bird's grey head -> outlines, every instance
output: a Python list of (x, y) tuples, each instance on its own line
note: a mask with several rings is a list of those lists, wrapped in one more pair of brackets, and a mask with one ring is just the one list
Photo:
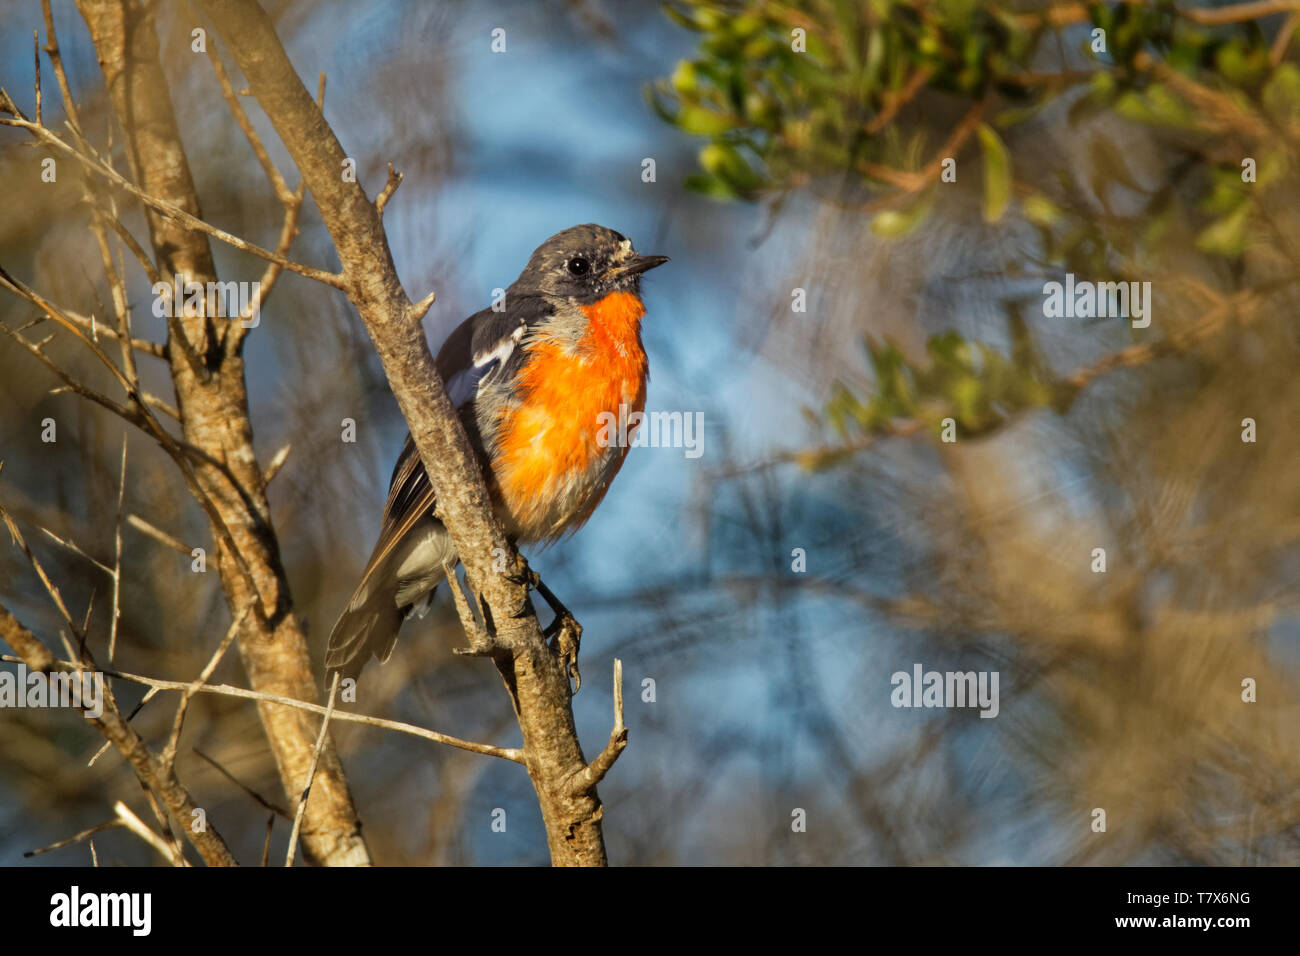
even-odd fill
[(596, 224), (585, 224), (569, 228), (549, 238), (536, 249), (511, 291), (516, 295), (541, 293), (571, 299), (583, 304), (590, 304), (615, 291), (639, 292), (640, 277), (643, 273), (668, 261), (668, 257), (637, 254), (628, 238), (613, 230)]

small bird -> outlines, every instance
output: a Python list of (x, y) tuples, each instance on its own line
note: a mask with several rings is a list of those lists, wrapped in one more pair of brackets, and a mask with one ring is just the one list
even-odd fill
[[(517, 543), (549, 543), (582, 526), (600, 503), (627, 455), (628, 446), (602, 439), (602, 423), (644, 410), (649, 363), (639, 333), (644, 310), (640, 295), (641, 274), (668, 261), (664, 256), (637, 254), (628, 238), (611, 229), (587, 223), (564, 230), (541, 243), (501, 303), (470, 316), (451, 333), (437, 355), (437, 368), (477, 455), (498, 514), (510, 538)], [(393, 651), (401, 624), (413, 614), (425, 616), (438, 585), (458, 560), (449, 534), (434, 514), (436, 495), (409, 432), (391, 478), (379, 536), (356, 590), (331, 632), (326, 657), (327, 673), (356, 678), (372, 654), (384, 663)]]

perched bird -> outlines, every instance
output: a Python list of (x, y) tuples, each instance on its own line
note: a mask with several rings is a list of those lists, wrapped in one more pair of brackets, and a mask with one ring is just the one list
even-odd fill
[[(623, 234), (588, 223), (561, 231), (538, 247), (517, 280), (506, 290), (504, 303), (472, 315), (452, 332), (437, 355), (436, 365), (476, 452), (499, 516), (512, 540), (520, 543), (551, 542), (583, 525), (604, 497), (629, 448), (602, 439), (601, 422), (644, 410), (648, 365), (639, 330), (644, 310), (640, 295), (641, 274), (668, 261), (664, 256), (639, 255)], [(436, 496), (409, 433), (394, 470), (378, 539), (357, 588), (329, 636), (326, 671), (355, 678), (372, 655), (385, 662), (394, 648), (402, 622), (414, 614), (425, 615), (438, 585), (457, 559), (449, 534), (434, 514)]]

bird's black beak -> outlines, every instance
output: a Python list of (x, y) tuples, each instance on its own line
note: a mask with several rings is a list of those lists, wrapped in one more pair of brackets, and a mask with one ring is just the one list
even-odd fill
[(669, 257), (653, 255), (639, 255), (634, 257), (626, 263), (618, 267), (616, 271), (618, 275), (638, 275), (657, 267), (669, 261)]

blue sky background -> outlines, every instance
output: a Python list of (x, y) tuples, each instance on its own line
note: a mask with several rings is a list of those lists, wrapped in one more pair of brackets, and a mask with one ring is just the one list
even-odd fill
[[(590, 757), (609, 735), (612, 658), (624, 660), (631, 745), (602, 787), (611, 860), (636, 863), (1057, 863), (1078, 841), (1080, 793), (1071, 743), (1012, 644), (965, 621), (929, 630), (890, 618), (872, 602), (946, 585), (976, 527), (950, 457), (923, 439), (883, 443), (849, 467), (811, 476), (787, 467), (721, 486), (708, 484), (710, 471), (825, 439), (804, 417), (837, 375), (868, 391), (860, 333), (894, 334), (916, 350), (927, 334), (952, 328), (1005, 349), (1003, 262), (1034, 251), (1023, 230), (978, 225), (978, 190), (961, 193), (917, 235), (892, 243), (872, 237), (862, 216), (833, 216), (808, 196), (795, 196), (773, 225), (762, 206), (714, 203), (682, 190), (701, 145), (662, 122), (645, 103), (645, 84), (668, 73), (697, 43), (651, 4), (366, 2), (276, 5), (280, 33), (307, 86), (328, 73), (325, 113), (372, 197), (383, 187), (387, 160), (406, 175), (384, 218), (397, 268), (411, 297), (438, 292), (424, 325), (435, 351), (453, 327), (513, 281), (538, 243), (574, 223), (597, 222), (629, 235), (640, 251), (673, 258), (646, 278), (644, 338), (652, 367), (647, 409), (704, 414), (704, 456), (689, 460), (679, 448), (635, 448), (605, 502), (579, 535), (528, 558), (583, 622), (583, 690), (574, 700), (580, 735)], [(316, 656), (374, 540), (392, 463), (406, 432), (357, 317), (341, 296), (290, 274), (282, 279), (246, 349), (252, 417), (263, 462), (288, 441), (295, 449), (270, 493), (289, 577)], [(545, 842), (534, 796), (520, 768), (493, 761), (466, 766), (409, 738), (338, 730), (336, 734), (363, 819), (401, 853), (403, 824), (464, 780), (460, 843), (448, 861), (503, 864), (544, 862)], [(1046, 568), (1112, 518), (1122, 533), (1125, 500), (1087, 434), (1092, 423), (1131, 423), (1126, 393), (1103, 384), (1068, 415), (1030, 413), (997, 438), (969, 443), (1009, 504), (989, 517), (1022, 516)], [(163, 57), (207, 218), (269, 246), (280, 214), (203, 61), (188, 50), (188, 14), (177, 4), (162, 17)], [(466, 736), (517, 743), (504, 698), (488, 665), (451, 657), (455, 629), (444, 592), (433, 620), (406, 626), (393, 663), (365, 672), (375, 683), (416, 661), (386, 715)], [(0, 865), (21, 864), (21, 852), (102, 820), (126, 772), (106, 759), (86, 778), (98, 791), (73, 813), (41, 808), (39, 781), (0, 778)], [(1001, 669), (1001, 719), (892, 709), (889, 676), (919, 661), (929, 670)], [(66, 395), (0, 418), (4, 481), (47, 504), (65, 493), (27, 427), (36, 408), (70, 409)], [(0, 80), (24, 109), (31, 109), (30, 30), (41, 21), (35, 0), (0, 0)], [(1048, 360), (1070, 369), (1132, 341), (1123, 327), (1037, 326)], [(56, 21), (74, 90), (93, 114), (101, 76), (74, 5), (56, 2)], [(162, 644), (225, 629), (218, 589), (212, 580), (176, 620), (131, 622)], [(250, 707), (212, 728), (240, 772), (268, 778), (265, 742)], [(51, 232), (5, 254), (5, 266), (38, 279), (65, 278)], [(337, 265), (310, 203), (293, 256), (314, 265)], [(0, 598), (35, 621), (49, 614), (42, 594), (20, 577)], [(809, 572), (858, 599), (790, 584), (790, 550), (806, 549)], [(214, 243), (223, 279), (256, 279), (262, 264)], [(1065, 171), (1071, 153), (1047, 136), (1029, 145), (1031, 162)], [(75, 756), (98, 742), (70, 717), (58, 724), (61, 744)], [(790, 808), (809, 808), (817, 839), (791, 837)], [(292, 169), (268, 122), (249, 110), (281, 170)], [(510, 812), (509, 836), (493, 834), (486, 823), (497, 806)], [(1294, 616), (1272, 625), (1279, 646), (1295, 646)], [(1177, 408), (1182, 383), (1172, 374), (1155, 399)], [(750, 594), (727, 579), (766, 576), (777, 583)], [(137, 306), (138, 332), (161, 339), (161, 324)], [(237, 793), (222, 807), (227, 820), (244, 820), (249, 808)], [(793, 287), (808, 288), (809, 314), (790, 316)], [(256, 819), (236, 834), (241, 847), (261, 848)], [(342, 417), (357, 420), (359, 443), (337, 441)], [(22, 156), (9, 134), (0, 136), (0, 162)], [(491, 52), (492, 29), (506, 29), (506, 53)], [(167, 394), (164, 370), (150, 366), (151, 386)], [(641, 181), (644, 158), (656, 160), (656, 183)], [(644, 679), (656, 681), (657, 701), (640, 700)], [(147, 284), (136, 274), (131, 297), (147, 302)], [(1000, 556), (977, 556), (976, 571), (997, 566)], [(211, 794), (215, 778), (184, 767)], [(1135, 850), (1124, 862), (1169, 861)], [(176, 663), (160, 652), (139, 667)], [(52, 853), (37, 864), (81, 861)], [(222, 679), (245, 679), (232, 663)]]

